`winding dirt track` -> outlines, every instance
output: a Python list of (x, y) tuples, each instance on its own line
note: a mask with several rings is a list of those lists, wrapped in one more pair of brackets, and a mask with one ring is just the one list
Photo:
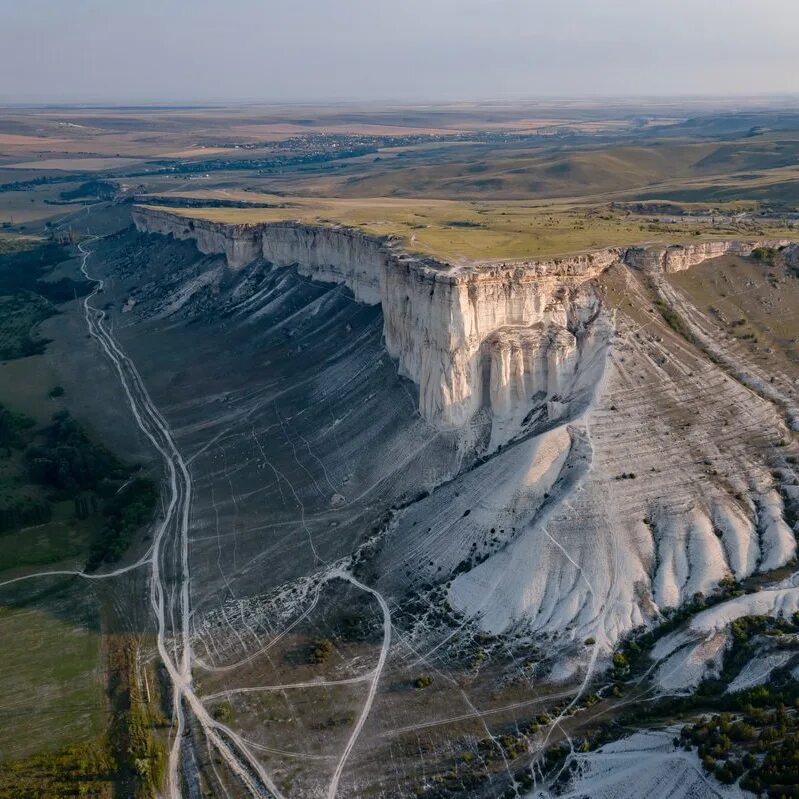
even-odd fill
[[(102, 575), (87, 575), (82, 572), (52, 572), (47, 574), (74, 574), (92, 579), (111, 577), (144, 565), (150, 567), (150, 598), (157, 624), (157, 649), (172, 682), (175, 727), (168, 764), (167, 795), (172, 799), (179, 799), (182, 794), (180, 771), (181, 747), (186, 726), (186, 708), (190, 709), (208, 740), (253, 795), (286, 799), (238, 734), (212, 718), (193, 689), (192, 678), (193, 657), (190, 630), (188, 533), (192, 494), (192, 481), (187, 465), (175, 443), (168, 424), (152, 401), (134, 364), (124, 353), (105, 324), (106, 313), (90, 302), (103, 289), (104, 281), (91, 275), (86, 267), (92, 252), (79, 243), (82, 272), (95, 288), (83, 301), (84, 314), (89, 332), (115, 367), (136, 423), (161, 456), (166, 470), (166, 489), (168, 502), (164, 516), (156, 531), (151, 549), (134, 564)], [(369, 681), (369, 689), (359, 717), (339, 759), (327, 791), (327, 799), (334, 799), (344, 767), (369, 715), (391, 644), (391, 614), (384, 597), (352, 576), (345, 568), (338, 566), (329, 570), (322, 580), (341, 579), (372, 595), (380, 606), (383, 617), (383, 640), (377, 664), (372, 672), (342, 682)], [(272, 688), (306, 687), (306, 685), (271, 686)], [(317, 688), (317, 683), (308, 683), (307, 688)]]
[[(192, 658), (189, 629), (189, 588), (188, 529), (192, 490), (191, 478), (185, 462), (175, 444), (168, 425), (153, 403), (134, 365), (120, 348), (104, 323), (106, 314), (92, 305), (91, 299), (103, 289), (103, 281), (88, 274), (87, 265), (91, 252), (78, 244), (82, 257), (81, 270), (87, 279), (94, 283), (94, 290), (84, 299), (83, 306), (89, 332), (115, 367), (137, 425), (162, 457), (166, 469), (168, 504), (164, 517), (157, 529), (151, 551), (144, 561), (151, 566), (150, 598), (157, 623), (157, 647), (173, 686), (173, 708), (176, 727), (169, 758), (167, 792), (170, 797), (181, 797), (181, 783), (179, 773), (180, 752), (186, 721), (184, 701), (192, 711), (207, 736), (230, 767), (255, 795), (263, 795), (262, 789), (252, 778), (253, 771), (274, 796), (282, 799), (282, 795), (256, 759), (239, 740), (235, 733), (212, 719), (194, 692), (192, 685)], [(171, 591), (165, 577), (165, 567), (174, 571), (176, 586)]]

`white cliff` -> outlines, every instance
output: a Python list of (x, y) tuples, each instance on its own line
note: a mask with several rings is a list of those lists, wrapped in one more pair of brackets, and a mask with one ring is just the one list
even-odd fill
[(749, 256), (755, 248), (765, 245), (779, 247), (788, 245), (790, 240), (783, 240), (763, 242), (752, 242), (732, 240), (701, 242), (685, 245), (667, 245), (627, 248), (624, 262), (645, 271), (672, 273), (688, 269), (705, 261), (728, 254), (743, 256)]
[(260, 257), (277, 266), (297, 265), (300, 273), (321, 281), (345, 284), (360, 302), (382, 305), (386, 348), (398, 362), (399, 372), (419, 385), (419, 413), (442, 429), (461, 428), (484, 406), (505, 417), (526, 397), (553, 395), (575, 369), (579, 332), (597, 311), (594, 296), (579, 287), (618, 260), (622, 251), (613, 248), (567, 259), (457, 268), (430, 260), (420, 260), (394, 250), (387, 242), (350, 229), (285, 222), (254, 225), (233, 225), (190, 219), (161, 209), (135, 208), (133, 214), (138, 230), (194, 240), (199, 250), (207, 254), (224, 254), (230, 267), (236, 270)]
[(165, 209), (134, 207), (133, 217), (138, 230), (194, 240), (201, 253), (224, 254), (231, 269), (239, 269), (260, 257), (279, 267), (296, 265), (300, 273), (319, 281), (345, 284), (360, 302), (382, 305), (386, 349), (397, 360), (399, 372), (419, 385), (419, 413), (442, 430), (462, 428), (482, 408), (489, 408), (497, 420), (521, 419), (533, 396), (550, 399), (562, 390), (576, 370), (581, 340), (599, 310), (595, 296), (585, 284), (619, 261), (643, 270), (676, 271), (726, 253), (747, 254), (758, 244), (734, 241), (706, 242), (668, 247), (636, 248), (611, 248), (567, 258), (508, 263), (478, 264), (456, 267), (429, 259), (419, 259), (397, 251), (390, 242), (344, 227), (285, 222), (238, 225), (189, 218)]

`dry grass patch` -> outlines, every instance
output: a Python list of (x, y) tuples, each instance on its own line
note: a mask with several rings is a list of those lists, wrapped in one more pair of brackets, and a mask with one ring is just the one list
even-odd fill
[(397, 237), (405, 250), (450, 261), (497, 261), (560, 256), (610, 246), (639, 244), (649, 242), (683, 242), (734, 236), (790, 237), (795, 231), (765, 221), (756, 228), (733, 224), (718, 225), (709, 218), (686, 218), (666, 225), (605, 205), (565, 203), (469, 201), (393, 198), (324, 198), (290, 197), (249, 192), (206, 191), (180, 194), (195, 199), (233, 199), (275, 204), (268, 208), (164, 208), (160, 209), (192, 218), (232, 224), (254, 224), (287, 220), (352, 227), (373, 235)]

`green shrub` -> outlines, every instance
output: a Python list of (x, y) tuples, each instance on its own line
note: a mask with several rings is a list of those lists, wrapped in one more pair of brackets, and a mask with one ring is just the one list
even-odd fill
[(326, 638), (324, 639), (314, 639), (310, 656), (310, 662), (317, 665), (325, 663), (333, 653), (334, 649), (332, 642)]

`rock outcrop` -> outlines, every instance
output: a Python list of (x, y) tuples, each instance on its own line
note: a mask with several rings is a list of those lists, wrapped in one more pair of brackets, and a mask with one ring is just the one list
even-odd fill
[(419, 385), (419, 411), (428, 421), (443, 429), (461, 428), (483, 407), (492, 408), (497, 415), (509, 415), (523, 397), (548, 396), (559, 391), (576, 369), (580, 334), (598, 309), (592, 293), (579, 288), (619, 259), (622, 251), (614, 248), (561, 260), (459, 267), (413, 257), (395, 250), (389, 242), (350, 229), (285, 222), (254, 225), (232, 225), (191, 219), (160, 209), (134, 208), (134, 222), (140, 231), (194, 240), (199, 250), (207, 254), (224, 254), (232, 270), (260, 258), (278, 266), (297, 265), (301, 273), (320, 281), (345, 284), (360, 302), (383, 305), (385, 344), (390, 355), (397, 359), (399, 372)]
[(789, 240), (747, 242), (735, 240), (702, 242), (686, 245), (652, 246), (644, 248), (634, 247), (626, 249), (624, 261), (629, 265), (644, 271), (668, 273), (682, 271), (705, 261), (728, 254), (743, 256), (749, 256), (756, 247), (763, 246), (780, 247), (789, 245)]
[(675, 271), (729, 252), (748, 254), (756, 244), (731, 241), (698, 243), (684, 246), (645, 248), (611, 248), (561, 259), (454, 266), (401, 253), (391, 242), (343, 227), (284, 222), (238, 225), (191, 219), (163, 209), (135, 207), (132, 215), (138, 230), (194, 240), (201, 253), (224, 254), (231, 269), (238, 269), (259, 258), (281, 267), (296, 265), (301, 273), (316, 280), (345, 284), (360, 302), (382, 305), (386, 348), (398, 364), (399, 372), (419, 385), (419, 409), (424, 418), (442, 429), (460, 429), (482, 408), (489, 408), (495, 417), (516, 418), (535, 396), (544, 401), (563, 391), (576, 372), (582, 339), (599, 310), (593, 292), (584, 285), (619, 260), (643, 270)]

